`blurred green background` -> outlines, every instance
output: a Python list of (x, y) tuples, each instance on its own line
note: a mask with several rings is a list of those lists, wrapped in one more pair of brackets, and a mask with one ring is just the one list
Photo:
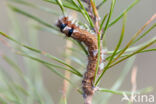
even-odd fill
[[(156, 13), (156, 0), (141, 0), (133, 9), (128, 12), (125, 37), (121, 47), (125, 46), (125, 45), (130, 38), (136, 33), (139, 28), (145, 24), (148, 19), (155, 13)], [(150, 53), (138, 54), (134, 63), (135, 64), (133, 65), (138, 67), (137, 81), (137, 89), (147, 88), (145, 87), (152, 86), (154, 89), (156, 86), (156, 75), (155, 77), (156, 69), (156, 53), (154, 52), (148, 52)], [(37, 34), (39, 43), (38, 47), (40, 49), (50, 53), (55, 56), (63, 59), (63, 53), (65, 49), (65, 45), (66, 39), (61, 37), (59, 37), (54, 34), (42, 31), (37, 31), (38, 33)], [(59, 102), (60, 96), (62, 94), (61, 89), (62, 91), (63, 80), (50, 71), (41, 65), (41, 73), (43, 77), (43, 82), (47, 90), (55, 103), (56, 104)], [(11, 34), (12, 32), (12, 23), (9, 15), (12, 13), (8, 8), (7, 5), (7, 0), (0, 0), (0, 30), (7, 34)], [(107, 88), (111, 88), (111, 87), (116, 80), (120, 75), (123, 68), (124, 61), (122, 63), (118, 65), (110, 70), (108, 70), (104, 77), (102, 81), (104, 87)], [(116, 38), (120, 36), (121, 28), (122, 24), (122, 20), (119, 21), (121, 22), (119, 22), (112, 27), (111, 27), (107, 33), (107, 42), (108, 50), (112, 50), (115, 48), (116, 44), (118, 41)], [(21, 30), (22, 34), (20, 34), (20, 36), (23, 41), (24, 42), (29, 40), (28, 37), (27, 37), (30, 31), (28, 28), (31, 28), (29, 24), (37, 24), (31, 20), (26, 17), (16, 13), (13, 14), (15, 15)], [(58, 16), (49, 14), (42, 11), (26, 7), (22, 5), (14, 4), (19, 6), (23, 10), (27, 11), (32, 14), (41, 18), (51, 24), (55, 24), (57, 19), (60, 17)], [(117, 1), (113, 14), (112, 19), (114, 18), (132, 2), (134, 0), (117, 0)], [(82, 104), (83, 101), (81, 95), (77, 93), (77, 92), (73, 90), (71, 94), (69, 96), (69, 104)], [(40, 5), (53, 9), (54, 9), (61, 14), (59, 7), (55, 5), (55, 6), (48, 3), (44, 2), (41, 0), (27, 0), (27, 1)], [(123, 90), (131, 90), (131, 85), (130, 81), (131, 73), (129, 73), (120, 89)], [(108, 104), (121, 104), (120, 100), (122, 96), (118, 95), (112, 95), (114, 96), (110, 99)], [(156, 36), (156, 29), (154, 29), (142, 40), (137, 43), (137, 44), (141, 44), (143, 42), (148, 40), (154, 36)], [(0, 52), (5, 54), (9, 56), (10, 55), (10, 51), (5, 45), (1, 44), (0, 45)], [(12, 73), (13, 76), (14, 72), (10, 71), (10, 66), (0, 58), (0, 65), (1, 65), (6, 68), (8, 72)], [(18, 64), (23, 70), (27, 70), (26, 69), (22, 61), (21, 62), (21, 57), (17, 55)], [(100, 9), (100, 13), (101, 17), (105, 11), (103, 9), (104, 7), (106, 11), (110, 8), (106, 6), (111, 2), (108, 1), (103, 8)], [(156, 91), (155, 89), (152, 93), (156, 96)], [(78, 20), (81, 20), (81, 16), (78, 15)], [(156, 48), (156, 44), (151, 47)], [(69, 11), (68, 9), (69, 14), (71, 13), (70, 9)], [(151, 23), (150, 26), (152, 25)]]

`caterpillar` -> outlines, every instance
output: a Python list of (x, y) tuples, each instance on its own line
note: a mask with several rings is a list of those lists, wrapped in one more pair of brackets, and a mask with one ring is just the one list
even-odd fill
[[(93, 84), (93, 80), (95, 76), (96, 70), (98, 48), (98, 44), (96, 34), (91, 33), (87, 31), (84, 29), (82, 29), (69, 19), (69, 17), (63, 17), (58, 20), (56, 25), (58, 26), (56, 27), (59, 27), (61, 32), (63, 33), (68, 37), (70, 37), (74, 39), (84, 43), (87, 46), (88, 50), (88, 61), (87, 70), (84, 74), (84, 76), (82, 82), (82, 87), (84, 98), (88, 99), (90, 96), (91, 98), (95, 91)], [(102, 62), (104, 56), (101, 51), (100, 55), (101, 53), (101, 64), (99, 65), (99, 69), (103, 69), (104, 65)], [(91, 104), (89, 103), (84, 103), (87, 104)]]

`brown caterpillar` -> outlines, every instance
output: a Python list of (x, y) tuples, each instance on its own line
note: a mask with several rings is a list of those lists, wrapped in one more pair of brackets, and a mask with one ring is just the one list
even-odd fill
[[(82, 42), (87, 46), (89, 55), (88, 56), (88, 61), (87, 70), (84, 75), (84, 77), (82, 81), (82, 89), (84, 94), (84, 98), (87, 99), (89, 99), (89, 95), (91, 98), (93, 94), (95, 90), (94, 91), (93, 80), (95, 76), (97, 60), (98, 47), (96, 35), (89, 32), (85, 30), (80, 28), (80, 27), (76, 25), (71, 21), (70, 22), (69, 17), (64, 17), (60, 19), (59, 19), (57, 23), (57, 27), (59, 27), (61, 32), (65, 34), (68, 37), (72, 37), (72, 38)], [(104, 65), (105, 64), (101, 63), (99, 66), (99, 69), (103, 69)], [(103, 54), (101, 54), (101, 62), (102, 62), (103, 56)], [(89, 103), (84, 103), (87, 104), (91, 104)]]

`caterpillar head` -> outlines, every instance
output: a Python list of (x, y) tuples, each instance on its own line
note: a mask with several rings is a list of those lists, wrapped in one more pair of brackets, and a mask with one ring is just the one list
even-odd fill
[(56, 25), (58, 26), (56, 27), (59, 27), (61, 32), (65, 33), (66, 35), (66, 36), (70, 37), (72, 34), (75, 28), (77, 28), (75, 24), (72, 24), (72, 21), (69, 20), (69, 17), (64, 17), (58, 20)]

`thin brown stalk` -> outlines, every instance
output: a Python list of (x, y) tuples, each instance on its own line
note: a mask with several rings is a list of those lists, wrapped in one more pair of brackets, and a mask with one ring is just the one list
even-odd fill
[[(64, 80), (63, 83), (63, 87), (62, 91), (63, 89), (63, 93), (62, 96), (63, 94), (63, 99), (66, 100), (67, 96), (68, 88), (69, 90), (69, 85), (68, 81)], [(69, 49), (72, 48), (73, 45), (71, 41), (69, 40), (67, 40), (66, 43), (66, 47), (65, 52), (67, 56), (71, 55), (72, 51)], [(69, 79), (70, 79), (70, 72), (66, 70), (65, 69), (65, 73), (64, 73), (66, 78)], [(65, 62), (68, 64), (71, 64), (71, 60), (69, 58), (65, 58)]]
[(94, 2), (92, 1), (94, 0), (90, 0), (93, 11), (95, 19), (94, 18), (95, 26), (95, 30), (98, 35), (100, 35), (99, 30), (99, 20), (100, 18), (96, 7)]
[[(99, 31), (100, 25), (100, 18), (98, 12), (98, 11), (95, 4), (93, 0), (90, 0), (91, 3), (90, 3), (92, 7), (93, 11), (94, 15), (93, 13), (94, 17), (94, 20), (93, 20), (95, 24), (95, 28), (96, 34), (99, 36), (97, 37), (101, 37), (101, 31)], [(104, 63), (104, 60), (106, 60), (102, 58), (103, 56), (101, 55), (105, 53), (103, 51), (102, 48), (102, 42), (101, 40), (98, 44), (98, 45), (100, 48), (99, 49), (100, 53), (98, 55), (100, 56), (100, 60), (99, 58), (97, 59), (101, 61), (98, 61), (99, 64)], [(101, 70), (98, 70), (98, 73), (96, 72), (97, 75), (100, 75), (101, 74)], [(96, 79), (96, 74), (95, 77)], [(99, 40), (98, 39), (98, 41), (99, 41)], [(99, 68), (99, 65), (98, 66)]]
[[(98, 20), (100, 20), (98, 12), (95, 4), (93, 0), (88, 1), (90, 0), (85, 0), (88, 5), (88, 9), (87, 7), (88, 13), (89, 13), (91, 18), (92, 18), (92, 20), (94, 23), (94, 31), (95, 31), (97, 35), (97, 38), (98, 42), (97, 40), (98, 44), (98, 55), (96, 69), (94, 80), (95, 82), (97, 73), (99, 76), (100, 72), (99, 69), (98, 71), (99, 67), (99, 64), (103, 63), (102, 62), (101, 57), (102, 51), (101, 53), (102, 45), (100, 39), (100, 34), (101, 36), (99, 29), (100, 25), (100, 21)], [(84, 101), (85, 99), (85, 104), (92, 104), (92, 99), (93, 95), (92, 95), (85, 97)]]
[(137, 71), (138, 69), (135, 65), (133, 69), (132, 68), (131, 78), (132, 90), (132, 92), (135, 92), (137, 87), (136, 76), (137, 78)]
[[(135, 65), (133, 69), (132, 68), (131, 79), (132, 89), (132, 93), (134, 93), (136, 92), (137, 86), (137, 80), (136, 82), (137, 72), (138, 69)], [(133, 94), (131, 96), (131, 100), (129, 101), (133, 102), (132, 101)]]
[[(73, 46), (73, 45), (72, 41), (68, 40), (66, 42), (65, 53), (67, 57), (65, 58), (65, 62), (70, 65), (71, 64), (71, 60), (68, 58), (66, 58), (72, 54), (72, 50), (70, 50)], [(65, 101), (66, 101), (69, 87), (70, 86), (68, 81), (64, 79), (63, 84), (63, 90), (62, 88), (63, 92), (62, 96), (64, 100)], [(67, 79), (70, 79), (70, 75), (71, 76), (69, 71), (65, 70), (64, 74)], [(73, 18), (77, 19), (75, 18), (77, 18), (77, 14), (75, 13), (70, 14), (74, 17)]]

